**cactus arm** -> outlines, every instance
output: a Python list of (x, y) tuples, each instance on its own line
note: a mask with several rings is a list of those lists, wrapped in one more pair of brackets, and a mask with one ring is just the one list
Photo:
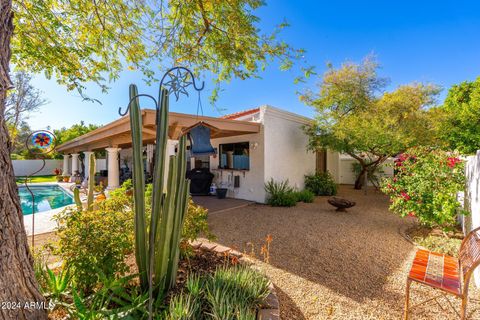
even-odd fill
[(166, 148), (168, 136), (168, 114), (169, 110), (168, 105), (168, 91), (161, 89), (160, 91), (159, 104), (156, 115), (156, 144), (155, 161), (153, 173), (153, 183), (151, 211), (151, 217), (149, 233), (149, 245), (148, 249), (149, 269), (149, 296), (152, 297), (153, 293), (153, 275), (155, 272), (157, 283), (159, 274), (156, 270), (158, 259), (156, 252), (158, 249), (158, 237), (157, 232), (159, 223), (163, 215), (163, 203), (165, 202), (164, 187), (165, 161)]
[(96, 169), (95, 166), (95, 156), (92, 152), (89, 157), (88, 162), (89, 160), (89, 170), (88, 187), (87, 206), (87, 210), (91, 210), (93, 202), (94, 184), (95, 180), (94, 177)]
[(177, 156), (170, 156), (167, 185), (167, 192), (165, 200), (163, 204), (162, 217), (158, 232), (158, 243), (159, 253), (155, 262), (156, 264), (156, 280), (157, 278), (160, 289), (159, 295), (163, 295), (167, 289), (166, 276), (168, 268), (171, 246), (171, 237), (175, 212), (175, 201), (176, 197), (175, 190), (177, 171)]
[[(132, 175), (134, 194), (135, 228), (135, 244), (136, 260), (139, 271), (141, 285), (143, 289), (147, 289), (149, 284), (148, 277), (148, 268), (147, 245), (146, 238), (147, 232), (145, 218), (145, 198), (144, 193), (145, 187), (143, 163), (142, 118), (138, 98), (131, 102), (130, 115), (130, 121), (132, 141), (133, 169)], [(131, 84), (129, 89), (130, 99), (137, 95), (137, 87)]]
[(186, 156), (185, 152), (186, 146), (186, 140), (185, 136), (180, 137), (177, 160), (177, 179), (175, 187), (175, 212), (173, 220), (173, 226), (171, 234), (169, 263), (166, 277), (169, 287), (175, 284), (176, 271), (175, 260), (178, 264), (177, 256), (179, 256), (179, 245), (184, 217), (185, 201), (185, 186), (188, 182), (185, 178), (186, 162)]
[(74, 200), (78, 210), (82, 210), (82, 204), (80, 198), (80, 193), (78, 188), (74, 188), (73, 192), (74, 196)]

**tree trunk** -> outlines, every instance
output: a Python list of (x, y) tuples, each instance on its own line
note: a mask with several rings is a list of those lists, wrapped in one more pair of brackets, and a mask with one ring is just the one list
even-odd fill
[(7, 90), (12, 86), (9, 76), (9, 63), (11, 54), (10, 47), (10, 42), (13, 32), (13, 17), (11, 0), (0, 0), (0, 319), (47, 319), (47, 314), (42, 305), (45, 301), (38, 288), (33, 269), (33, 260), (28, 247), (27, 238), (24, 227), (17, 187), (15, 182), (12, 164), (10, 157), (10, 147), (11, 143), (4, 116)]
[(365, 181), (365, 176), (367, 173), (367, 168), (369, 167), (363, 167), (363, 165), (361, 171), (355, 180), (354, 189), (358, 190), (362, 189), (363, 186)]

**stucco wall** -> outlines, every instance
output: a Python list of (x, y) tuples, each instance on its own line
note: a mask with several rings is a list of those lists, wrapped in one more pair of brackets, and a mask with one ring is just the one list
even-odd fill
[(264, 182), (268, 181), (272, 178), (277, 181), (288, 179), (291, 186), (301, 190), (304, 186), (304, 175), (315, 173), (316, 160), (316, 156), (314, 152), (307, 151), (308, 137), (303, 130), (303, 126), (309, 123), (309, 119), (281, 110), (267, 106), (262, 108), (265, 139), (265, 156), (264, 160), (265, 170)]
[[(215, 139), (211, 140), (212, 146), (218, 150), (220, 144), (240, 142), (249, 142), (250, 146), (249, 150), (250, 154), (250, 170), (246, 171), (231, 170), (225, 169), (218, 169), (219, 161), (219, 157), (210, 156), (210, 170), (215, 176), (214, 181), (218, 187), (222, 182), (229, 190), (227, 196), (237, 198), (263, 203), (265, 201), (264, 180), (264, 137), (262, 128), (260, 133)], [(233, 178), (236, 174), (240, 177), (240, 188), (233, 188)]]
[[(466, 186), (464, 204), (465, 209), (471, 212), (469, 216), (464, 217), (464, 232), (467, 233), (473, 229), (480, 226), (480, 151), (477, 151), (476, 156), (468, 156), (465, 170), (466, 176)], [(480, 286), (480, 268), (477, 268), (475, 272), (475, 281), (477, 286)]]
[[(16, 176), (26, 176), (31, 174), (42, 167), (42, 160), (12, 160), (15, 177)], [(39, 172), (35, 175), (52, 175), (55, 168), (62, 169), (63, 165), (63, 160), (45, 160), (46, 164), (44, 168)]]
[[(355, 175), (352, 169), (352, 165), (356, 162), (356, 160), (347, 155), (342, 154), (342, 155), (337, 152), (327, 151), (327, 169), (332, 175), (335, 181), (340, 184), (346, 184), (353, 185), (355, 182)], [(383, 172), (380, 176), (390, 177), (393, 176), (393, 168), (390, 164), (394, 161), (392, 159), (388, 159), (380, 168)], [(368, 184), (371, 185), (371, 183)]]

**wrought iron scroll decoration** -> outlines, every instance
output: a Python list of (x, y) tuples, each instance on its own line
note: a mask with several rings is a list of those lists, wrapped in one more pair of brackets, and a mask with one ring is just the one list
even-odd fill
[[(193, 88), (198, 92), (204, 90), (204, 81), (202, 81), (201, 87), (198, 87), (196, 82), (195, 77), (192, 71), (185, 67), (179, 66), (168, 69), (165, 73), (162, 78), (160, 82), (159, 95), (161, 92), (162, 87), (165, 87), (168, 91), (169, 94), (174, 93), (177, 102), (181, 93), (188, 96), (187, 87), (193, 84)], [(171, 79), (163, 83), (168, 75)], [(190, 81), (187, 79), (190, 78)]]
[(139, 94), (131, 98), (131, 99), (128, 104), (126, 108), (125, 112), (122, 112), (121, 107), (119, 107), (118, 111), (119, 115), (123, 116), (127, 115), (130, 109), (130, 106), (133, 101), (140, 97), (147, 97), (153, 100), (155, 103), (156, 109), (157, 107), (158, 109), (157, 104), (158, 106), (157, 101), (153, 96), (146, 94)]
[(39, 158), (42, 162), (41, 167), (37, 170), (27, 175), (25, 179), (24, 184), (31, 196), (32, 200), (32, 249), (34, 248), (35, 234), (35, 196), (33, 192), (30, 188), (28, 184), (29, 179), (36, 174), (40, 172), (44, 169), (46, 165), (45, 156), (51, 153), (55, 150), (56, 146), (56, 139), (55, 135), (51, 132), (47, 130), (39, 130), (31, 133), (27, 138), (25, 142), (26, 150), (32, 155)]

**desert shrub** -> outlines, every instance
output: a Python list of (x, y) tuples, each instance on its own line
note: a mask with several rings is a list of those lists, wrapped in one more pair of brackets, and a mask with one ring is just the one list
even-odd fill
[(194, 240), (200, 235), (202, 235), (209, 239), (213, 239), (215, 238), (209, 229), (207, 218), (208, 218), (208, 210), (196, 204), (190, 199), (189, 202), (187, 216), (186, 214), (184, 225), (182, 232), (182, 241), (189, 241)]
[(97, 202), (92, 210), (79, 210), (75, 207), (64, 211), (55, 217), (58, 225), (57, 235), (59, 239), (54, 248), (54, 252), (61, 257), (71, 269), (73, 281), (78, 289), (84, 292), (90, 292), (99, 281), (99, 273), (111, 277), (117, 274), (122, 275), (129, 269), (125, 261), (125, 256), (133, 251), (133, 213), (131, 209), (132, 201), (125, 193), (125, 186), (110, 193), (109, 198), (101, 202)]
[(416, 216), (420, 223), (429, 226), (438, 226), (442, 228), (448, 228), (456, 224), (456, 216), (460, 207), (456, 197), (458, 191), (462, 191), (465, 183), (464, 164), (457, 153), (448, 152), (420, 147), (410, 149), (405, 153), (399, 156), (395, 164), (395, 175), (391, 178), (385, 179), (381, 189), (390, 197), (391, 202), (390, 209), (401, 216)]
[(315, 198), (315, 194), (312, 191), (308, 190), (304, 190), (302, 191), (297, 191), (294, 193), (296, 198), (297, 202), (311, 203), (313, 202)]
[[(195, 240), (200, 235), (202, 235), (209, 239), (214, 240), (214, 235), (210, 232), (207, 219), (208, 217), (208, 210), (194, 203), (190, 197), (189, 201), (188, 210), (185, 218), (184, 225), (182, 231), (182, 240), (183, 244), (188, 241)], [(150, 213), (151, 207), (151, 197), (153, 189), (152, 183), (146, 186), (146, 211)], [(151, 216), (147, 213), (147, 217)]]
[(280, 182), (275, 181), (272, 179), (265, 184), (265, 190), (267, 193), (267, 204), (272, 206), (287, 207), (295, 206), (297, 201), (296, 195), (292, 187), (289, 186), (288, 179)]
[(337, 191), (337, 185), (329, 172), (324, 172), (305, 176), (305, 188), (313, 193), (318, 196), (327, 196), (336, 195)]
[(245, 265), (238, 265), (234, 267), (223, 266), (217, 269), (214, 274), (207, 276), (199, 276), (195, 274), (190, 275), (186, 283), (186, 293), (185, 291), (173, 297), (170, 301), (166, 314), (166, 319), (174, 319), (178, 320), (189, 319), (201, 319), (205, 318), (221, 320), (226, 319), (239, 320), (256, 318), (256, 310), (264, 300), (269, 293), (269, 280), (262, 274)]
[[(59, 226), (57, 233), (59, 240), (54, 246), (54, 253), (60, 256), (72, 269), (72, 275), (78, 289), (85, 293), (89, 292), (100, 282), (99, 273), (103, 274), (107, 279), (116, 275), (123, 275), (128, 269), (125, 259), (127, 255), (133, 252), (134, 242), (133, 196), (126, 191), (132, 188), (131, 180), (126, 180), (121, 188), (111, 191), (108, 198), (104, 201), (95, 203), (93, 210), (88, 211), (75, 208), (68, 209), (59, 214), (55, 218)], [(202, 207), (195, 204), (190, 200), (184, 226), (182, 230), (182, 242), (196, 239), (201, 233), (210, 239), (215, 238), (209, 230), (207, 221), (208, 211)], [(152, 185), (146, 185), (146, 209), (148, 213), (151, 209), (150, 204)], [(182, 246), (182, 250), (189, 247)]]

